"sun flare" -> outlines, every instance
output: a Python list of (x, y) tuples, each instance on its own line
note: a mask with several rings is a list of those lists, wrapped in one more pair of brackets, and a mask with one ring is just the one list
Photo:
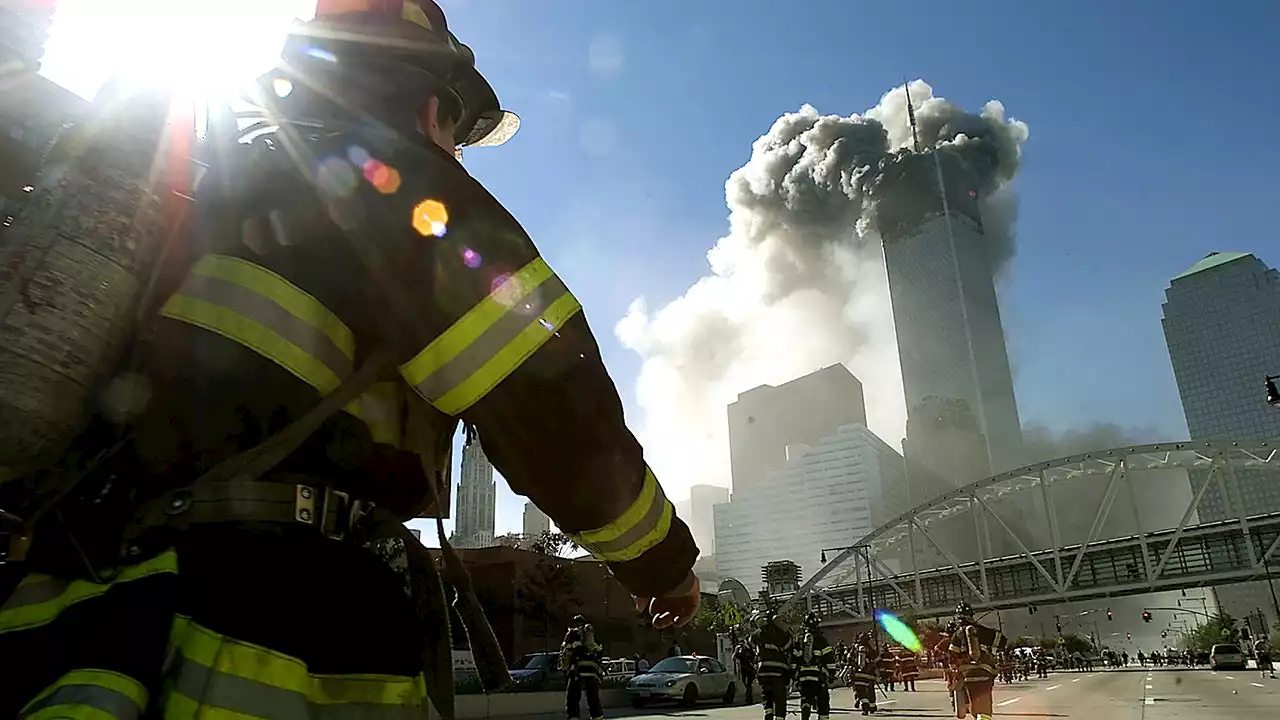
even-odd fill
[(220, 0), (216, 5), (198, 0), (61, 0), (55, 15), (42, 73), (73, 91), (90, 98), (107, 78), (113, 75), (141, 83), (163, 83), (197, 95), (235, 92), (276, 62), (291, 21), (311, 17), (315, 0)]

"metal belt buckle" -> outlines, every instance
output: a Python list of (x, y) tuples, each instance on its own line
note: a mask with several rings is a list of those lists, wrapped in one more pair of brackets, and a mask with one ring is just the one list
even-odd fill
[(335, 490), (329, 486), (325, 486), (325, 505), (319, 528), (322, 534), (331, 539), (339, 540), (343, 539), (350, 528), (351, 520), (351, 508), (352, 504), (348, 493)]
[(338, 491), (327, 485), (318, 486), (300, 484), (296, 486), (294, 517), (296, 521), (316, 527), (322, 534), (329, 538), (339, 540), (344, 538), (352, 523), (352, 519), (359, 501), (352, 503), (348, 493)]

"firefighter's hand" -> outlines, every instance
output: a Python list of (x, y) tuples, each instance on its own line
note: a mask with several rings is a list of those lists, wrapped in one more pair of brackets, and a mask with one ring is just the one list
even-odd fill
[(690, 622), (696, 613), (700, 603), (700, 585), (697, 577), (690, 572), (689, 579), (680, 587), (681, 594), (655, 598), (636, 597), (636, 606), (637, 610), (650, 616), (654, 627), (658, 629), (664, 629), (674, 626), (683, 626)]

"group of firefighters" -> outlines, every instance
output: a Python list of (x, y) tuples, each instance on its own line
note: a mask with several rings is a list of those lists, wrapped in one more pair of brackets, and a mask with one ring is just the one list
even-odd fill
[[(756, 680), (760, 683), (765, 720), (783, 719), (787, 713), (787, 698), (794, 685), (800, 694), (802, 720), (807, 720), (815, 709), (819, 720), (826, 720), (830, 712), (830, 688), (837, 677), (853, 687), (857, 707), (864, 716), (877, 711), (877, 687), (892, 692), (901, 681), (904, 691), (914, 691), (920, 668), (917, 654), (903, 648), (891, 648), (877, 644), (872, 633), (861, 633), (849, 649), (841, 642), (833, 647), (821, 632), (818, 615), (811, 613), (805, 618), (803, 631), (795, 637), (780, 625), (775, 611), (767, 610), (753, 618), (753, 632), (747, 640), (736, 644), (734, 655), (736, 669), (747, 689), (747, 703), (752, 702), (751, 687)], [(980, 720), (992, 717), (992, 691), (1007, 643), (1001, 633), (978, 623), (970, 606), (962, 602), (956, 609), (956, 620), (931, 650), (936, 657), (945, 658), (945, 674), (958, 719), (970, 714)]]

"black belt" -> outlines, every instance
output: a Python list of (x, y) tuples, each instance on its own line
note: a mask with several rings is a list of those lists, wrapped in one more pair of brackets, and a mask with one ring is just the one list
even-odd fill
[(313, 528), (325, 537), (343, 540), (373, 504), (356, 499), (315, 478), (303, 476), (275, 475), (254, 480), (237, 480), (203, 483), (175, 489), (143, 503), (126, 529), (124, 537), (126, 547), (149, 530), (161, 528), (187, 530), (191, 525), (232, 522), (264, 522)]

